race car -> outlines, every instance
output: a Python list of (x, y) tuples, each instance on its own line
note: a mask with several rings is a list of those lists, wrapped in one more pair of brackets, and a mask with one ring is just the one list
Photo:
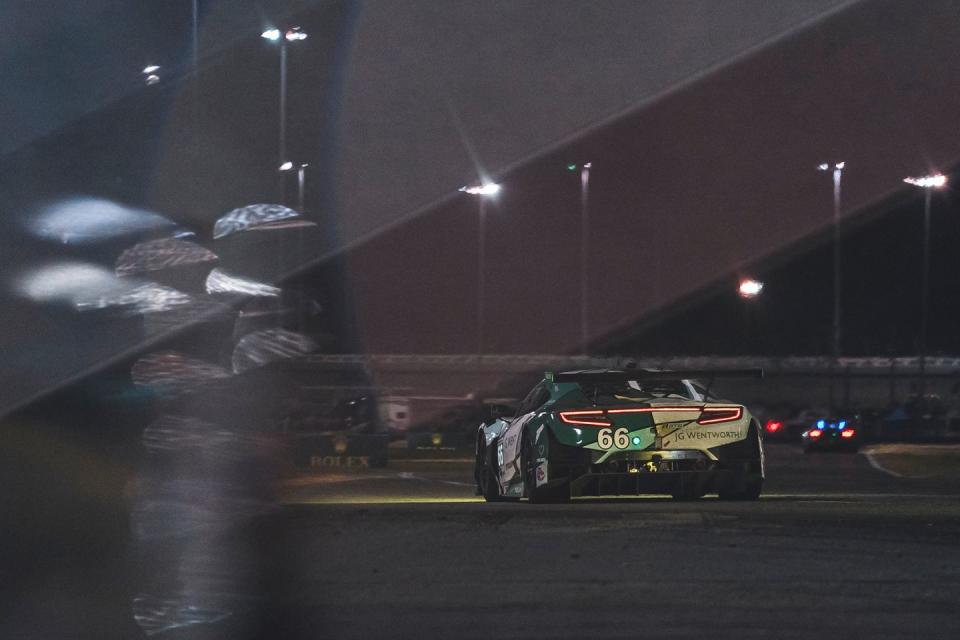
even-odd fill
[(856, 453), (859, 448), (860, 440), (860, 430), (855, 419), (834, 417), (819, 419), (801, 435), (805, 453), (830, 450)]
[(676, 372), (627, 369), (547, 373), (522, 402), (514, 418), (501, 418), (480, 426), (477, 433), (475, 469), (476, 492), (488, 501), (525, 498), (532, 502), (562, 502), (578, 496), (668, 494), (677, 499), (695, 499), (713, 491), (727, 500), (756, 500), (760, 495), (765, 472), (760, 426), (743, 405), (719, 401), (707, 401), (710, 393), (690, 380), (726, 376), (762, 376), (761, 370)]

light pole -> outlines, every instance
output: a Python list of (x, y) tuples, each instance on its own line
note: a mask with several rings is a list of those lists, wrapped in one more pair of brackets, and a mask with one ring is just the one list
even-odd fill
[(281, 164), (287, 162), (286, 153), (286, 111), (287, 89), (287, 47), (289, 43), (305, 40), (309, 35), (296, 25), (283, 32), (275, 28), (268, 29), (261, 33), (261, 37), (271, 42), (280, 42), (280, 85), (279, 108), (279, 160)]
[(586, 162), (581, 169), (581, 253), (580, 260), (581, 264), (580, 291), (580, 309), (581, 347), (583, 355), (588, 355), (589, 336), (588, 313), (588, 297), (589, 275), (588, 267), (589, 245), (589, 187), (590, 171), (592, 167), (592, 162)]
[(932, 190), (943, 188), (947, 183), (947, 177), (941, 174), (934, 174), (929, 176), (904, 178), (904, 182), (924, 189), (923, 255), (922, 260), (921, 309), (921, 323), (919, 341), (919, 356), (920, 360), (919, 375), (919, 396), (922, 408), (925, 394), (925, 371), (927, 347), (928, 302), (929, 294), (929, 247), (931, 200)]
[(495, 197), (502, 188), (499, 184), (491, 182), (486, 182), (476, 186), (462, 186), (459, 191), (479, 197), (478, 246), (478, 284), (476, 309), (477, 307), (477, 353), (482, 355), (484, 347), (484, 335), (485, 313), (484, 305), (485, 291), (485, 231), (486, 203), (487, 199)]
[(751, 339), (754, 323), (752, 317), (751, 308), (753, 305), (748, 303), (760, 295), (764, 287), (763, 283), (752, 278), (747, 277), (740, 280), (738, 285), (737, 292), (740, 297), (748, 302), (744, 304), (743, 313), (744, 321), (743, 326), (746, 333), (744, 343), (755, 342)]
[(298, 196), (298, 211), (301, 215), (305, 215), (305, 169), (310, 165), (307, 163), (294, 164), (288, 160), (279, 166), (279, 171), (284, 173), (292, 171), (296, 168), (297, 174)]
[[(590, 171), (592, 167), (592, 162), (587, 162), (580, 166), (580, 182), (581, 186), (580, 195), (581, 220), (580, 241), (580, 342), (582, 355), (588, 355), (589, 335), (588, 300), (589, 278), (589, 189)], [(572, 172), (577, 170), (577, 164), (568, 164), (567, 169)]]
[[(832, 334), (831, 348), (832, 354), (831, 368), (837, 368), (841, 350), (841, 266), (840, 233), (839, 220), (840, 222), (842, 172), (845, 167), (845, 162), (838, 162), (831, 165), (825, 162), (817, 166), (818, 170), (825, 172), (832, 172), (833, 186), (833, 292), (834, 296), (833, 305)], [(836, 376), (832, 376), (830, 387), (830, 404), (832, 408), (835, 404), (835, 396)]]
[(826, 172), (832, 172), (833, 184), (833, 288), (834, 296), (832, 330), (832, 354), (835, 361), (839, 358), (841, 349), (841, 266), (840, 233), (839, 228), (841, 201), (841, 188), (842, 174), (846, 162), (838, 162), (832, 166), (828, 163), (818, 164), (818, 170)]

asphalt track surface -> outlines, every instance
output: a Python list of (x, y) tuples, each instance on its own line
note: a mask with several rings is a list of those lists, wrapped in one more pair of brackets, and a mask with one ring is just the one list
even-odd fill
[[(762, 499), (754, 503), (722, 502), (711, 496), (695, 502), (677, 502), (665, 497), (585, 499), (562, 505), (533, 505), (525, 502), (485, 504), (473, 495), (469, 461), (397, 461), (388, 468), (353, 474), (327, 474), (300, 478), (286, 486), (285, 502), (257, 525), (259, 592), (214, 603), (206, 620), (157, 632), (159, 638), (637, 638), (647, 636), (679, 638), (960, 638), (960, 486), (930, 479), (897, 478), (872, 467), (864, 455), (828, 454), (803, 455), (796, 446), (768, 446), (768, 479)], [(237, 540), (226, 536), (216, 555)]]
[(569, 504), (485, 503), (473, 495), (470, 460), (393, 460), (388, 468), (301, 476), (283, 483), (280, 500), (242, 470), (232, 479), (227, 470), (189, 463), (140, 479), (126, 543), (91, 538), (80, 545), (90, 559), (50, 556), (42, 561), (46, 570), (5, 597), (0, 638), (156, 638), (172, 640), (274, 638), (705, 638), (960, 638), (960, 485), (955, 481), (896, 477), (872, 466), (865, 455), (829, 454), (803, 455), (797, 446), (768, 446), (768, 480), (761, 500), (750, 503), (723, 502), (711, 496), (695, 502), (676, 502), (667, 497), (580, 499)]

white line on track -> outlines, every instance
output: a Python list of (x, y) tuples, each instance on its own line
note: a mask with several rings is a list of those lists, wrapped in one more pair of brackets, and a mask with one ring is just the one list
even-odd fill
[(889, 469), (880, 464), (875, 458), (872, 452), (868, 451), (864, 451), (863, 454), (866, 458), (869, 464), (875, 469), (883, 473), (885, 473), (891, 476), (900, 478), (904, 477), (904, 475)]

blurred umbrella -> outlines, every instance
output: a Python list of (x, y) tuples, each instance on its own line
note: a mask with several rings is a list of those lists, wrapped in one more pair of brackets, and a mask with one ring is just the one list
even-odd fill
[(188, 295), (175, 289), (154, 283), (144, 283), (126, 291), (105, 295), (82, 301), (76, 305), (81, 310), (119, 308), (128, 310), (131, 314), (147, 314), (169, 312), (177, 308), (181, 308), (191, 304), (192, 298)]
[(17, 287), (21, 294), (37, 302), (58, 302), (68, 304), (78, 311), (105, 310), (114, 309), (130, 314), (142, 314), (166, 311), (192, 302), (190, 296), (173, 288), (142, 280), (117, 278), (112, 272), (100, 266), (84, 262), (64, 261), (31, 269), (20, 277)]
[(217, 260), (216, 254), (193, 242), (176, 238), (163, 238), (139, 243), (124, 251), (116, 261), (115, 271), (117, 275), (124, 276), (162, 270), (177, 266), (209, 263)]
[(232, 355), (232, 366), (234, 373), (239, 373), (280, 360), (301, 356), (316, 350), (317, 346), (313, 339), (302, 334), (282, 329), (268, 329), (245, 335), (237, 344)]
[(150, 211), (129, 207), (106, 199), (89, 197), (79, 197), (61, 201), (48, 206), (30, 223), (31, 229), (38, 236), (67, 244), (80, 244), (95, 243), (135, 235), (155, 234), (159, 232), (169, 233), (177, 228), (176, 224), (165, 217)]
[(200, 385), (231, 376), (230, 372), (218, 365), (173, 351), (163, 351), (148, 354), (136, 361), (131, 370), (131, 378), (135, 384), (152, 388), (158, 392), (166, 394), (193, 391)]
[(212, 323), (225, 323), (222, 330), (229, 332), (229, 327), (234, 324), (237, 313), (230, 306), (209, 298), (190, 298), (188, 303), (166, 308), (162, 313), (152, 313), (144, 316), (143, 326), (149, 335), (156, 331), (180, 328), (188, 326), (195, 328), (201, 325)]
[(232, 210), (219, 218), (214, 224), (213, 239), (219, 239), (235, 233), (270, 223), (296, 218), (300, 215), (294, 210), (284, 206), (275, 204), (252, 204)]
[(233, 294), (256, 297), (276, 297), (280, 295), (282, 289), (270, 285), (245, 278), (228, 274), (219, 268), (215, 268), (207, 276), (205, 287), (208, 294)]

